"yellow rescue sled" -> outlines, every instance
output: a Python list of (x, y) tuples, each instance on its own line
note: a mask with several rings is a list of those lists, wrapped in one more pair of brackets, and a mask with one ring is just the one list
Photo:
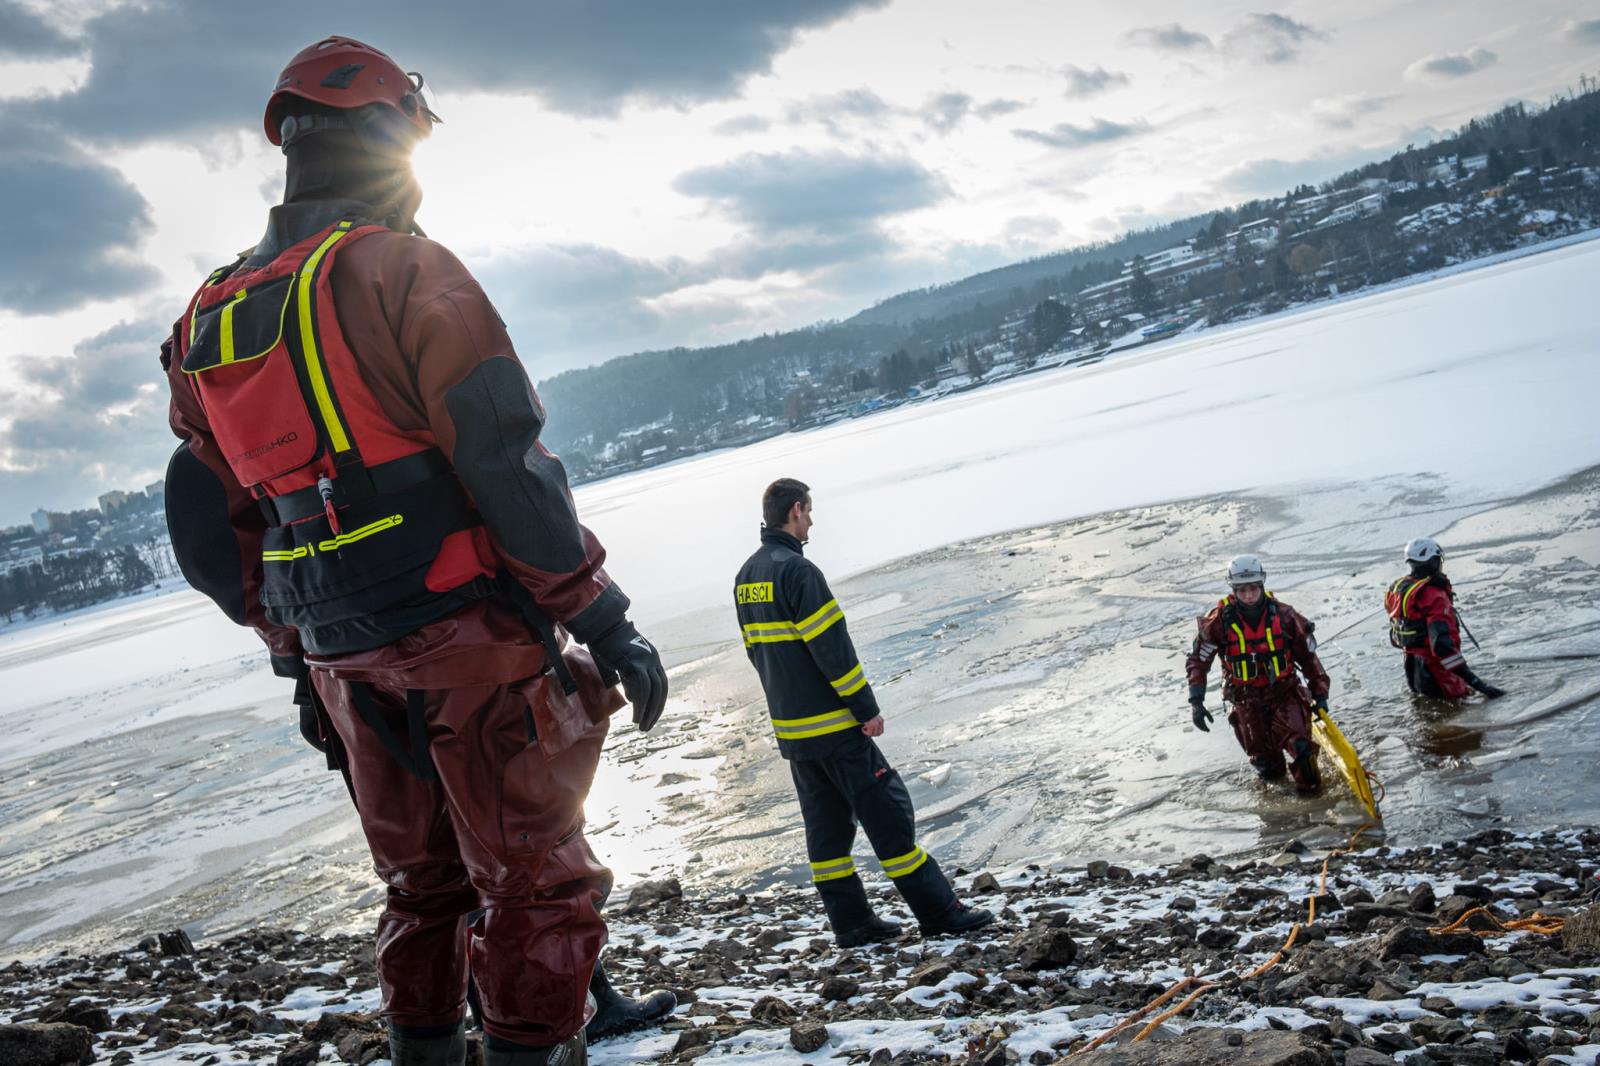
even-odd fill
[(1369, 777), (1353, 747), (1325, 711), (1318, 710), (1313, 717), (1311, 729), (1314, 738), (1336, 765), (1357, 800), (1371, 818), (1377, 821), (1382, 821), (1371, 788)]

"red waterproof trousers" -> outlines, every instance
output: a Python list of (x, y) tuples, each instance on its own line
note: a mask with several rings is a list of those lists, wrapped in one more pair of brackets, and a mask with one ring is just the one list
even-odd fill
[[(544, 667), (544, 653), (517, 617), (493, 603), (479, 603), (382, 648), (309, 662), (316, 687), (345, 751), (345, 772), (378, 873), (388, 885), (388, 901), (378, 924), (376, 958), (385, 1018), (401, 1026), (428, 1027), (452, 1024), (464, 1016), (469, 963), (481, 993), (486, 1031), (527, 1047), (557, 1044), (586, 1023), (589, 976), (607, 937), (599, 909), (611, 879), (583, 836), (583, 804), (594, 776), (610, 713), (623, 703), (620, 693), (605, 688), (588, 653), (570, 646), (562, 656), (580, 689), (571, 697)], [(405, 736), (407, 690), (423, 690), (428, 744), (438, 780), (426, 781), (400, 766), (357, 710), (350, 683), (364, 683), (395, 733)], [(465, 917), (478, 907), (487, 913), (468, 933)]]
[(1228, 719), (1239, 742), (1254, 767), (1266, 778), (1282, 777), (1286, 768), (1300, 791), (1313, 791), (1320, 787), (1320, 775), (1316, 762), (1316, 748), (1311, 738), (1307, 698), (1297, 685), (1282, 685), (1255, 690), (1246, 690), (1248, 694), (1237, 696), (1230, 704)]

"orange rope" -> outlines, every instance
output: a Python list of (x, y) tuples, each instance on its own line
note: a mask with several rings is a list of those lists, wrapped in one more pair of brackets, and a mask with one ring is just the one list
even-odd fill
[[(1294, 944), (1302, 928), (1314, 924), (1316, 916), (1316, 898), (1326, 895), (1329, 867), (1333, 858), (1351, 853), (1362, 835), (1377, 824), (1369, 821), (1358, 828), (1344, 847), (1330, 852), (1323, 861), (1317, 894), (1307, 898), (1308, 915), (1305, 923), (1294, 923), (1284, 944), (1272, 957), (1245, 975), (1228, 980), (1202, 983), (1176, 1006), (1160, 1014), (1149, 1022), (1132, 1038), (1131, 1042), (1142, 1041), (1158, 1028), (1161, 1023), (1183, 1012), (1204, 994), (1223, 983), (1234, 984), (1260, 976), (1279, 964)], [(1131, 1013), (1106, 1032), (1066, 1057), (1074, 1057), (1093, 1051), (1129, 1028), (1146, 1015), (1198, 981), (1194, 976), (1186, 976), (1144, 1006)], [(1379, 789), (1376, 805), (1381, 803), (1387, 790), (1376, 776), (1367, 770), (1367, 776)], [(1537, 914), (1519, 922), (1558, 921)], [(1464, 921), (1470, 913), (1457, 921)]]
[(1531, 917), (1506, 921), (1501, 919), (1485, 907), (1479, 906), (1466, 912), (1453, 922), (1445, 926), (1431, 927), (1429, 931), (1437, 934), (1458, 932), (1474, 915), (1482, 915), (1496, 927), (1486, 930), (1468, 929), (1478, 937), (1490, 937), (1512, 932), (1522, 931), (1545, 935), (1554, 935), (1563, 931), (1565, 922), (1563, 917), (1546, 915), (1536, 911)]

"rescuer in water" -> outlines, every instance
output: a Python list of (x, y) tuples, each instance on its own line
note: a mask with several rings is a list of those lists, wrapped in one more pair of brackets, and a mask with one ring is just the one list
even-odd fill
[(1416, 537), (1407, 543), (1404, 554), (1410, 572), (1390, 585), (1385, 596), (1385, 609), (1390, 619), (1390, 643), (1404, 651), (1404, 672), (1409, 689), (1417, 695), (1454, 700), (1463, 698), (1474, 690), (1491, 699), (1504, 695), (1504, 690), (1479, 678), (1468, 665), (1461, 650), (1460, 623), (1454, 607), (1454, 590), (1448, 577), (1443, 573), (1443, 548), (1431, 537)]
[(1315, 794), (1322, 787), (1315, 746), (1309, 731), (1313, 709), (1326, 710), (1330, 682), (1316, 654), (1314, 624), (1264, 589), (1265, 572), (1255, 555), (1241, 555), (1230, 562), (1226, 578), (1233, 592), (1198, 620), (1198, 631), (1186, 664), (1193, 724), (1205, 733), (1213, 719), (1204, 702), (1211, 662), (1220, 655), (1223, 661), (1223, 698), (1229, 706), (1228, 719), (1253, 768), (1266, 781), (1283, 778), (1286, 767), (1299, 794)]

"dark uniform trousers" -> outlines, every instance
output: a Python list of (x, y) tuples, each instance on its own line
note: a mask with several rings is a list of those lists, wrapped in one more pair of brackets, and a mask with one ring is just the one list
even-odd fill
[(956, 903), (953, 891), (932, 855), (916, 844), (914, 808), (904, 782), (871, 739), (860, 735), (819, 758), (790, 758), (789, 763), (803, 815), (812, 876), (833, 930), (842, 933), (862, 926), (874, 915), (851, 855), (857, 823), (865, 833), (883, 869), (919, 921), (930, 922), (943, 917)]

